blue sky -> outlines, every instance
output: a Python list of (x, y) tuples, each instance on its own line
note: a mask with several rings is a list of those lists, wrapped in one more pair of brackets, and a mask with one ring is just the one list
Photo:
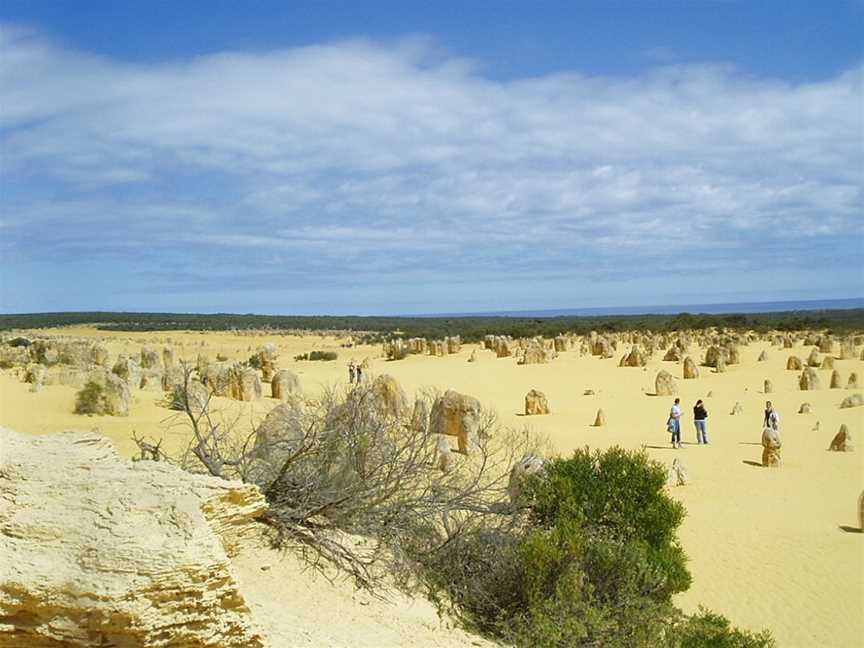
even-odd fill
[(3, 1), (0, 13), (0, 310), (7, 312), (104, 309), (292, 313), (417, 313), (854, 297), (864, 294), (862, 183), (864, 172), (864, 2), (380, 2), (98, 2), (76, 3)]

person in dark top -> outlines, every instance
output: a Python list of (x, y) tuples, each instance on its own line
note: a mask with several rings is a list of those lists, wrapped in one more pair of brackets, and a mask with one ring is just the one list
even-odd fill
[(708, 444), (707, 433), (707, 420), (708, 414), (701, 399), (696, 401), (696, 403), (693, 409), (694, 417), (694, 423), (697, 435), (697, 444)]
[(779, 426), (779, 415), (773, 407), (771, 401), (767, 401), (764, 415), (763, 428), (771, 428), (774, 430), (778, 430)]

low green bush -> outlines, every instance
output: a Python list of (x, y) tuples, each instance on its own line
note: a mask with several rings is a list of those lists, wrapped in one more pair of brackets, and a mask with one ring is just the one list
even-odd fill
[(295, 356), (294, 355), (294, 360), (299, 361), (335, 361), (338, 357), (338, 353), (333, 351), (313, 351)]
[(94, 381), (89, 381), (77, 394), (74, 412), (80, 414), (90, 415), (103, 413), (105, 396), (103, 387)]
[(26, 338), (22, 337), (15, 337), (7, 342), (8, 346), (15, 347), (28, 347), (32, 344), (30, 340)]
[[(507, 643), (522, 646), (674, 647), (713, 646), (720, 648), (760, 648), (772, 645), (768, 633), (752, 634), (736, 630), (724, 619), (710, 613), (687, 618), (672, 605), (672, 595), (687, 589), (692, 581), (675, 534), (685, 515), (684, 507), (664, 493), (666, 469), (643, 453), (615, 448), (601, 451), (578, 450), (571, 458), (551, 460), (542, 474), (527, 481), (524, 493), (531, 507), (524, 524), (496, 532), (482, 529), (460, 535), (423, 559), (425, 580), (434, 601), (456, 613), (468, 626)], [(709, 637), (708, 643), (693, 643)]]

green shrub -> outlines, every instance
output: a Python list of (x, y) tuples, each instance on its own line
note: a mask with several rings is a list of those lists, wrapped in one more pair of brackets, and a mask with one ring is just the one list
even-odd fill
[(10, 369), (14, 366), (13, 362), (7, 359), (0, 359), (0, 369)]
[[(424, 577), (435, 602), (452, 609), (468, 626), (516, 646), (600, 646), (625, 648), (631, 646), (689, 648), (700, 645), (730, 648), (768, 646), (769, 634), (750, 635), (731, 628), (726, 620), (710, 613), (688, 619), (671, 604), (672, 596), (691, 585), (685, 556), (675, 536), (686, 512), (664, 492), (666, 469), (643, 453), (616, 448), (601, 451), (578, 450), (571, 458), (551, 460), (542, 474), (527, 481), (524, 489), (531, 506), (526, 523), (495, 532), (483, 529), (461, 535), (424, 560)], [(691, 643), (708, 637), (715, 643)]]
[(731, 626), (730, 621), (722, 616), (700, 607), (698, 614), (684, 618), (670, 634), (668, 645), (677, 648), (767, 648), (774, 647), (775, 643), (769, 632), (765, 631), (754, 633), (737, 629)]
[(75, 414), (88, 414), (86, 415), (100, 414), (104, 412), (104, 402), (105, 398), (104, 389), (101, 385), (91, 380), (77, 393), (75, 407)]
[(338, 357), (338, 353), (333, 351), (313, 351), (295, 356), (294, 355), (294, 360), (299, 361), (335, 361)]
[(15, 337), (7, 342), (8, 345), (12, 347), (28, 347), (32, 344), (30, 340), (26, 338), (22, 337)]
[(250, 356), (246, 363), (246, 365), (252, 368), (257, 369), (262, 369), (262, 360), (260, 354), (255, 354)]

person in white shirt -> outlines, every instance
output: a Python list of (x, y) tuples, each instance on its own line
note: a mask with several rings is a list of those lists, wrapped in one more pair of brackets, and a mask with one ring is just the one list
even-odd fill
[(670, 412), (668, 423), (668, 428), (672, 435), (672, 444), (673, 448), (681, 448), (680, 433), (680, 419), (682, 412), (680, 406), (680, 398), (676, 398)]

